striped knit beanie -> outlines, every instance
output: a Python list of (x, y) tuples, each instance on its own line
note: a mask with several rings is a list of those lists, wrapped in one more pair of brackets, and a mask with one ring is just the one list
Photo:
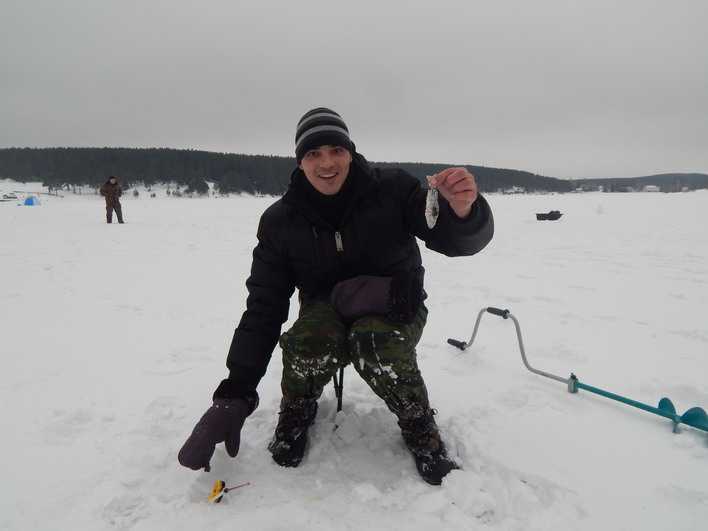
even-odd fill
[(321, 107), (310, 110), (304, 114), (297, 126), (295, 140), (295, 148), (297, 163), (299, 164), (305, 154), (310, 150), (323, 145), (342, 146), (353, 154), (356, 148), (349, 136), (348, 128), (338, 113), (327, 108)]

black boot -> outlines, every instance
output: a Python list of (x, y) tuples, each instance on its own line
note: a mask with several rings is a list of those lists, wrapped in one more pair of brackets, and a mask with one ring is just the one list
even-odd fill
[(297, 467), (303, 458), (307, 441), (307, 430), (314, 421), (317, 411), (317, 404), (316, 399), (306, 398), (300, 398), (289, 400), (282, 398), (280, 408), (279, 419), (274, 436), (268, 447), (274, 460), (281, 466), (292, 467)]
[(441, 438), (433, 416), (436, 412), (431, 409), (427, 409), (412, 417), (401, 418), (398, 422), (406, 445), (413, 455), (418, 472), (425, 481), (432, 485), (440, 485), (443, 479), (449, 472), (461, 468), (448, 455), (444, 444)]

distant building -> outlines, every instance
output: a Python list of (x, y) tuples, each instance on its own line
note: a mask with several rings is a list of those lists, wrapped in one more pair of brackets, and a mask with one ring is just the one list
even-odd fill
[(653, 185), (645, 185), (642, 190), (644, 192), (659, 192), (661, 191), (659, 186)]

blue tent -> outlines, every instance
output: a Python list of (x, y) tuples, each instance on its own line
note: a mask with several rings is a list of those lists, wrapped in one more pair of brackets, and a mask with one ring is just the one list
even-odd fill
[(30, 196), (25, 199), (24, 204), (24, 205), (29, 206), (35, 206), (40, 204), (38, 198), (34, 196)]

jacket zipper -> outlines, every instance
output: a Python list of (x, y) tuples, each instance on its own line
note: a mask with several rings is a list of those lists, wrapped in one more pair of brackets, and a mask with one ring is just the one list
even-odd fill
[(335, 238), (337, 251), (341, 253), (344, 250), (343, 245), (341, 234), (338, 230), (335, 233)]
[(315, 259), (316, 267), (320, 267), (320, 263), (319, 240), (319, 235), (317, 229), (315, 225), (311, 225), (312, 232), (314, 237), (314, 245)]

